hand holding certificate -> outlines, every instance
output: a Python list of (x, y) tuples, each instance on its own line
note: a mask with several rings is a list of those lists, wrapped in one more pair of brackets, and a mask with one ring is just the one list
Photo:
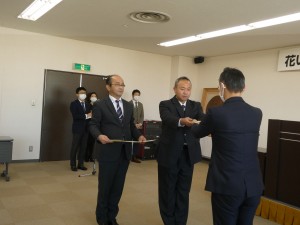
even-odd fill
[(200, 124), (201, 121), (194, 119), (193, 118), (193, 123), (196, 124)]
[(195, 124), (199, 124), (201, 122), (199, 121), (198, 120), (187, 117), (183, 118), (180, 119), (180, 124), (182, 124), (182, 125), (190, 127)]
[(154, 140), (146, 140), (142, 142), (138, 141), (129, 140), (125, 140), (111, 139), (110, 141), (113, 143), (142, 143), (153, 142), (156, 140), (152, 139)]

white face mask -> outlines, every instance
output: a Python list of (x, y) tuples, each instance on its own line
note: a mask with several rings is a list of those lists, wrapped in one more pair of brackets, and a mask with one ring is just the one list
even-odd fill
[(79, 94), (79, 99), (83, 101), (84, 100), (86, 99), (86, 94)]
[(91, 97), (90, 99), (93, 104), (96, 100), (97, 102), (97, 97)]
[(135, 101), (139, 101), (140, 96), (135, 95), (134, 97), (133, 95), (133, 98)]
[(224, 89), (226, 88), (224, 84), (221, 82), (220, 81), (219, 90), (219, 95), (220, 97), (223, 102), (225, 101), (224, 94)]

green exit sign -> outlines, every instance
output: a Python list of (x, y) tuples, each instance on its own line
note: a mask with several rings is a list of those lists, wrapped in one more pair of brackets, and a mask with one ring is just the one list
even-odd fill
[(74, 70), (89, 71), (90, 71), (91, 67), (90, 65), (84, 64), (74, 63)]

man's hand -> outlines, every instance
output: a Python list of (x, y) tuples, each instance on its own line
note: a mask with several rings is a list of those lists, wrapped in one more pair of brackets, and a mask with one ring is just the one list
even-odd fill
[(102, 144), (106, 144), (111, 143), (113, 142), (105, 135), (100, 135), (99, 134), (98, 139)]
[(141, 135), (138, 140), (141, 144), (144, 144), (146, 140), (146, 138), (142, 135)]
[(180, 124), (183, 125), (190, 127), (194, 124), (194, 122), (192, 118), (186, 117), (185, 118), (181, 118), (180, 120)]
[(92, 113), (91, 112), (85, 115), (87, 115), (87, 118), (91, 118), (92, 117)]
[(136, 128), (138, 129), (142, 129), (142, 124), (141, 123), (137, 123), (136, 125), (135, 123)]

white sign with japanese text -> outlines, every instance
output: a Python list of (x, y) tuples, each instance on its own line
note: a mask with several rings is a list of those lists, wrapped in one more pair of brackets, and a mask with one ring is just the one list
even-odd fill
[(288, 49), (282, 50), (279, 52), (278, 65), (277, 71), (281, 71), (300, 70), (300, 47), (298, 48)]

